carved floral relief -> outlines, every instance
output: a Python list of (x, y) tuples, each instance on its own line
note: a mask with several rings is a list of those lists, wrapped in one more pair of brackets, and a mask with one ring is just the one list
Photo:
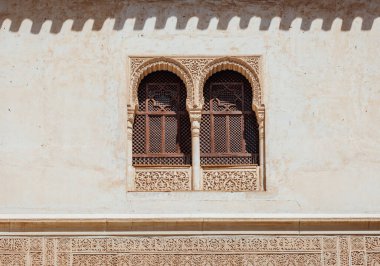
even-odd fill
[(380, 265), (379, 236), (307, 236), (286, 236), (282, 235), (270, 236), (235, 235), (220, 235), (218, 236), (156, 236), (152, 237), (136, 236), (70, 236), (48, 237), (33, 236), (25, 237), (0, 237), (0, 265), (148, 265), (270, 265), (274, 266), (291, 265)]
[(210, 191), (255, 191), (259, 190), (259, 184), (257, 170), (255, 169), (242, 170), (238, 169), (231, 170), (225, 169), (218, 170), (204, 170), (203, 177), (203, 190)]
[(155, 169), (150, 170), (137, 170), (135, 177), (135, 190), (138, 191), (186, 191), (191, 190), (191, 180), (190, 175), (188, 170), (173, 170)]

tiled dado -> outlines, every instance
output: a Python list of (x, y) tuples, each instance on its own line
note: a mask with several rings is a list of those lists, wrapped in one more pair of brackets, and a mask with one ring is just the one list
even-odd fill
[(73, 236), (57, 237), (0, 237), (0, 265), (134, 265), (252, 265), (380, 265), (380, 236), (250, 236), (246, 235), (232, 236), (222, 236), (177, 236), (143, 237), (120, 236), (110, 237), (77, 237)]

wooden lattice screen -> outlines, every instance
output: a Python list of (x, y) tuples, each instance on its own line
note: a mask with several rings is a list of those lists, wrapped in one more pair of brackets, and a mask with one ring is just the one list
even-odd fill
[(133, 165), (191, 165), (191, 141), (190, 122), (188, 114), (186, 110), (186, 89), (184, 84), (180, 78), (171, 72), (165, 71), (157, 71), (144, 78), (140, 84), (138, 91), (138, 96), (139, 104), (135, 119), (133, 131)]
[(221, 71), (210, 77), (206, 83), (204, 89), (204, 96), (205, 102), (202, 114), (200, 137), (201, 145), (201, 165), (249, 165), (258, 163), (259, 140), (258, 125), (255, 114), (252, 110), (252, 89), (245, 77), (238, 73), (233, 71)]

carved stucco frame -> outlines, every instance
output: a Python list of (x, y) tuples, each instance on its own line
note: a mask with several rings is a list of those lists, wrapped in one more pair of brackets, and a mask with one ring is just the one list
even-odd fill
[[(135, 170), (132, 164), (132, 132), (135, 113), (138, 107), (138, 99), (137, 94), (139, 85), (142, 79), (149, 74), (156, 71), (165, 70), (172, 72), (182, 79), (186, 87), (187, 92), (186, 107), (190, 115), (192, 135), (192, 154), (193, 158), (190, 181), (192, 190), (202, 190), (202, 182), (200, 162), (199, 139), (199, 134), (201, 115), (201, 111), (204, 103), (203, 94), (203, 87), (208, 78), (215, 73), (224, 70), (232, 70), (238, 72), (247, 78), (252, 87), (253, 93), (252, 109), (256, 114), (259, 123), (260, 155), (260, 164), (254, 171), (258, 171), (258, 186), (251, 190), (264, 190), (265, 170), (265, 107), (263, 101), (263, 97), (262, 86), (260, 82), (261, 68), (261, 56), (215, 56), (197, 57), (163, 56), (130, 56), (129, 61), (128, 82), (129, 80), (128, 93), (128, 100), (127, 104), (128, 114), (127, 137), (128, 141), (127, 164), (128, 169), (127, 174), (127, 186), (129, 191), (135, 191)], [(188, 187), (187, 183), (182, 187)]]

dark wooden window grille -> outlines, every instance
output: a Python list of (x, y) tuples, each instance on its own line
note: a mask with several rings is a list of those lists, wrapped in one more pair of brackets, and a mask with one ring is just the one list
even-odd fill
[(252, 90), (250, 85), (246, 78), (240, 74), (234, 71), (222, 71), (216, 73), (207, 80), (204, 89), (204, 97), (205, 101), (202, 115), (200, 135), (201, 151), (201, 165), (247, 165), (258, 164), (259, 138), (258, 125), (255, 114), (252, 110)]
[(141, 82), (138, 91), (138, 96), (139, 104), (134, 123), (132, 143), (133, 149), (133, 165), (173, 165), (191, 165), (191, 132), (189, 116), (186, 110), (186, 91), (185, 86), (181, 79), (173, 73), (166, 71), (157, 71), (146, 76)]

